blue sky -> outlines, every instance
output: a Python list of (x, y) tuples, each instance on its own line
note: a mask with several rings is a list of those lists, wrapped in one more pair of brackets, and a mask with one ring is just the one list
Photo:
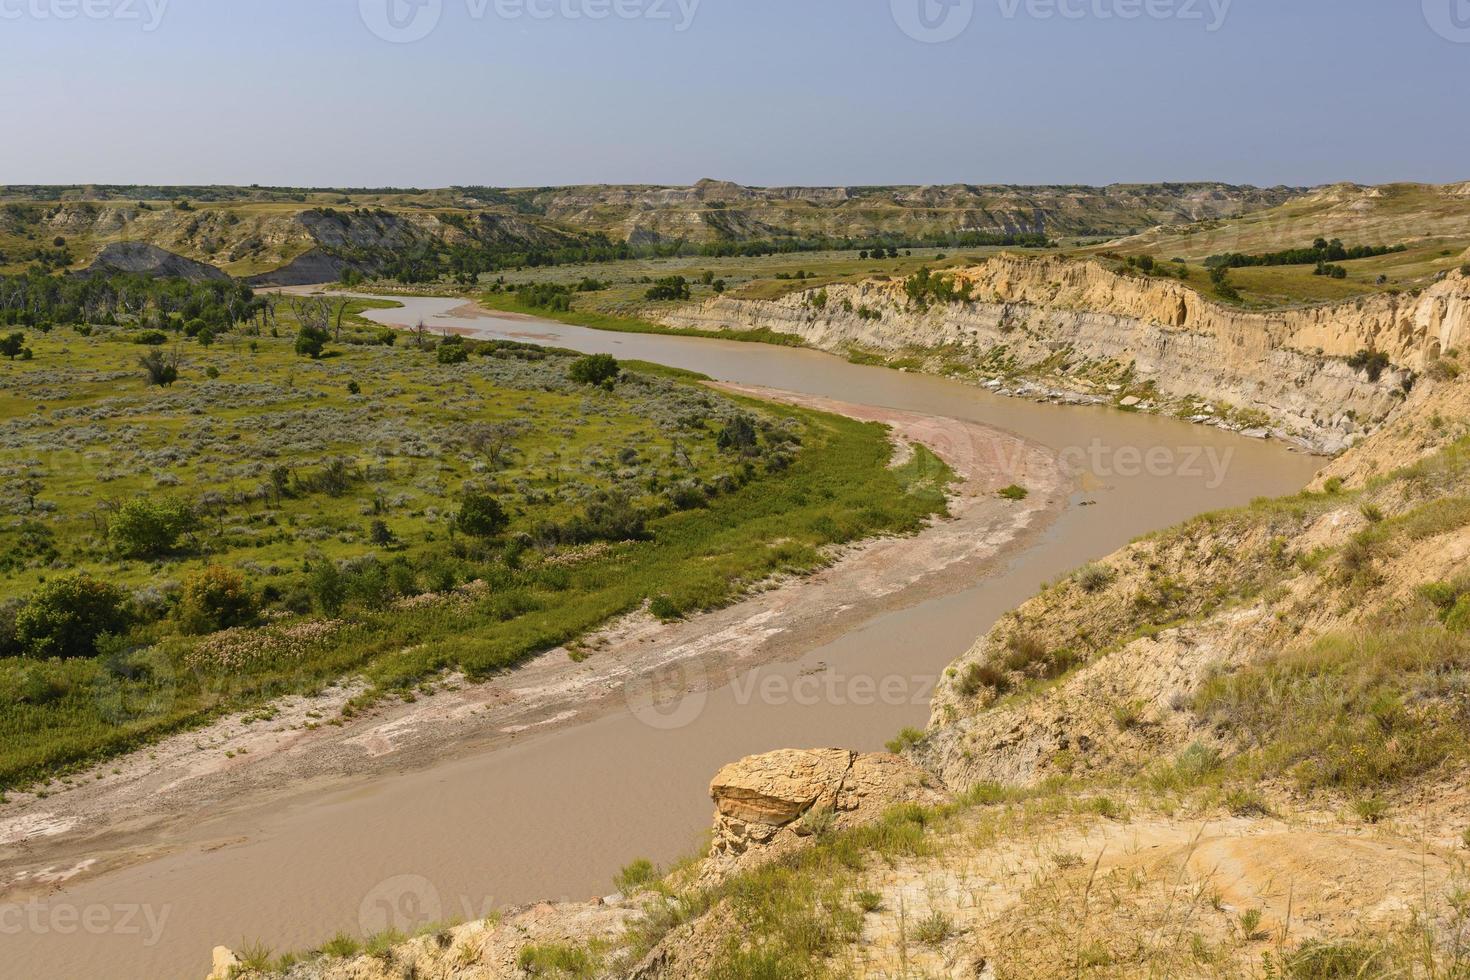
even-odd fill
[[(557, 184), (579, 182), (686, 183), (706, 176), (757, 184), (997, 182), (1056, 183), (1213, 179), (1260, 184), (1470, 179), (1470, 133), (1465, 102), (1470, 74), (1470, 0), (0, 0), (0, 77), (8, 94), (0, 150), (0, 182), (206, 182), (335, 185)], [(390, 3), (409, 32), (435, 25), (422, 39), (401, 44), (381, 39)], [(937, 43), (915, 40), (900, 27), (927, 24), (956, 37)]]

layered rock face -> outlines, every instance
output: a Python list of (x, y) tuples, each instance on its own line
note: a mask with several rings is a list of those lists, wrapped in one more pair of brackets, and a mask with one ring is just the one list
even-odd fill
[[(885, 280), (826, 287), (826, 305), (817, 307), (815, 290), (793, 294), (776, 301), (715, 300), (666, 315), (670, 326), (711, 330), (764, 328), (797, 336), (817, 348), (840, 351), (856, 348), (894, 353), (937, 351), (979, 365), (1005, 364), (1009, 371), (1065, 388), (1096, 391), (1087, 375), (1101, 364), (1130, 369), (1133, 380), (1151, 383), (1164, 398), (1193, 398), (1266, 414), (1276, 434), (1330, 454), (1346, 448), (1358, 435), (1383, 423), (1400, 407), (1406, 381), (1470, 335), (1470, 280), (1457, 272), (1418, 295), (1376, 296), (1341, 305), (1261, 313), (1221, 306), (1176, 281), (1119, 276), (1094, 262), (1002, 255), (954, 275), (970, 287), (974, 301), (916, 308), (907, 299), (902, 281)], [(1346, 361), (1363, 349), (1383, 352), (1392, 364), (1375, 380)]]
[(722, 768), (711, 784), (710, 794), (716, 805), (714, 838), (705, 875), (727, 873), (733, 866), (748, 863), (747, 854), (764, 861), (820, 831), (855, 826), (876, 819), (886, 808), (899, 803), (935, 804), (946, 798), (931, 776), (914, 764), (894, 755), (858, 753), (841, 749), (785, 750), (749, 758)]

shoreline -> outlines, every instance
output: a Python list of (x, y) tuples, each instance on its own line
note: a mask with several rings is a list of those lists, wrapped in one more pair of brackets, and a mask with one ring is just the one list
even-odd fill
[[(1062, 513), (1069, 480), (1048, 451), (992, 427), (740, 385), (715, 385), (726, 390), (890, 424), (900, 460), (907, 445), (921, 442), (952, 467), (958, 479), (949, 496), (950, 514), (912, 537), (882, 537), (838, 550), (831, 565), (809, 576), (768, 582), (727, 608), (666, 625), (643, 612), (620, 618), (577, 645), (580, 662), (565, 648), (551, 651), (488, 682), (472, 685), (452, 673), (433, 686), (433, 695), (383, 703), (351, 720), (328, 722), (361, 687), (348, 680), (315, 698), (291, 697), (275, 703), (272, 721), (249, 723), (236, 714), (75, 775), (71, 787), (44, 798), (16, 793), (0, 813), (0, 903), (30, 900), (189, 848), (237, 846), (249, 840), (220, 828), (293, 802), (448, 763), (629, 710), (655, 728), (675, 719), (685, 699), (724, 686), (754, 667), (790, 660), (893, 609), (913, 606), (984, 574), (987, 566), (1021, 549)], [(993, 491), (1016, 481), (1029, 485), (1033, 495), (1020, 504), (998, 499)]]

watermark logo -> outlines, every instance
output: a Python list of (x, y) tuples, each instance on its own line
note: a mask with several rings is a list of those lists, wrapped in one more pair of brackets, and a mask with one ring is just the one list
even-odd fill
[(693, 723), (702, 715), (708, 700), (708, 678), (698, 662), (687, 660), (665, 665), (631, 680), (624, 687), (625, 702), (634, 716), (649, 727), (663, 732), (682, 729)]
[(27, 20), (68, 22), (80, 19), (92, 21), (112, 21), (139, 25), (144, 32), (156, 31), (164, 19), (170, 0), (0, 0), (0, 20), (9, 21)]
[(967, 29), (973, 19), (975, 11), (975, 0), (890, 0), (891, 11), (895, 22), (904, 33), (920, 43), (939, 44), (955, 39)]
[(1119, 20), (1128, 21), (1146, 19), (1158, 21), (1170, 20), (1203, 23), (1207, 32), (1215, 32), (1223, 28), (1234, 0), (997, 0), (1003, 17), (1010, 21), (1022, 16), (1035, 20)]
[(37, 936), (122, 936), (139, 938), (144, 948), (153, 949), (162, 941), (172, 905), (157, 906), (145, 904), (107, 904), (76, 905), (65, 903), (33, 902), (25, 904), (0, 904), (0, 936), (32, 935)]
[(377, 885), (365, 896), (360, 905), (358, 922), (363, 935), (379, 935), (389, 931), (411, 934), (424, 927), (443, 919), (443, 905), (439, 891), (434, 884), (422, 876), (409, 874), (390, 878)]
[(424, 39), (437, 27), (443, 12), (443, 0), (359, 0), (359, 9), (363, 22), (372, 33), (381, 39), (393, 43), (402, 44), (411, 43)]
[(1440, 36), (1455, 43), (1470, 44), (1470, 0), (1422, 0), (1424, 16), (1430, 27)]
[[(472, 23), (492, 19), (508, 22), (532, 21), (602, 21), (611, 18), (628, 21), (638, 20), (670, 24), (676, 33), (686, 32), (693, 24), (702, 0), (464, 0), (465, 14)], [(444, 0), (359, 0), (361, 18), (372, 34), (390, 43), (405, 44), (423, 40), (438, 27), (444, 12)]]

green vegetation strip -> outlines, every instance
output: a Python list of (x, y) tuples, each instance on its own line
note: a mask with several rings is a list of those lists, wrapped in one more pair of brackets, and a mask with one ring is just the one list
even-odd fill
[(948, 469), (925, 450), (897, 469), (883, 426), (711, 392), (681, 372), (527, 347), (408, 337), (396, 348), (347, 330), (317, 360), (295, 354), (295, 324), (282, 321), (274, 336), (225, 333), (203, 345), (168, 334), (179, 377), (168, 385), (150, 384), (131, 327), (27, 332), (32, 359), (15, 363), (0, 394), (0, 468), (8, 477), (0, 537), (0, 788), (28, 785), (232, 711), (260, 708), (279, 695), (318, 692), (343, 678), (362, 677), (370, 697), (405, 696), (445, 669), (480, 679), (576, 639), (647, 602), (665, 619), (719, 607), (770, 575), (811, 572), (828, 561), (828, 546), (880, 534), (914, 532), (943, 508)]

